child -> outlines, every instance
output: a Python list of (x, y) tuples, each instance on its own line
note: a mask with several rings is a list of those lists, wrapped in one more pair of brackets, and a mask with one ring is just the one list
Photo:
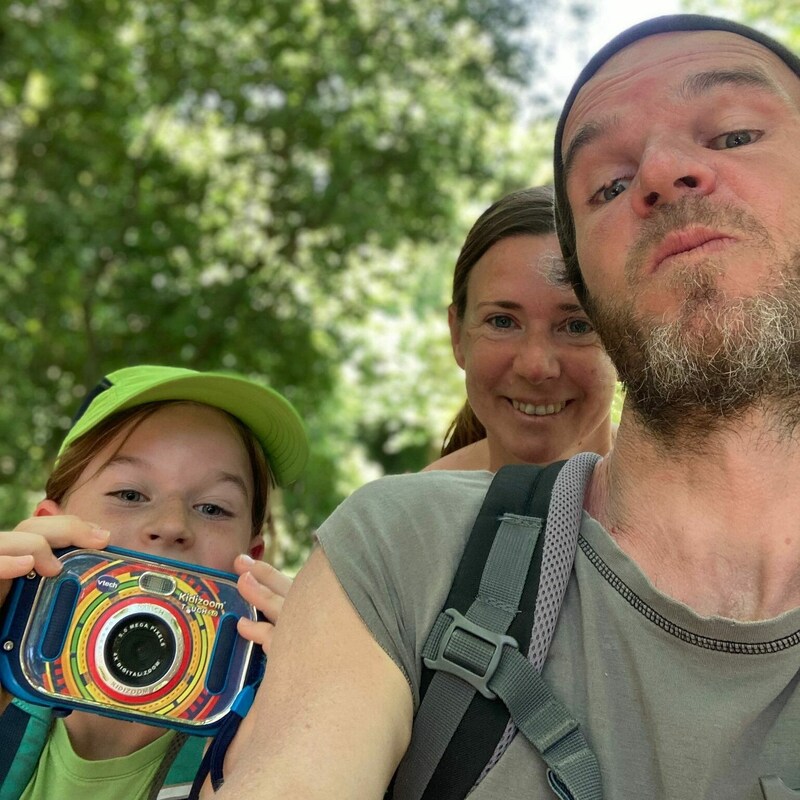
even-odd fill
[[(51, 549), (66, 546), (102, 548), (107, 544), (240, 574), (239, 593), (274, 622), (290, 580), (259, 560), (264, 550), (262, 532), (272, 484), (285, 485), (300, 475), (308, 456), (308, 442), (302, 423), (291, 405), (279, 394), (242, 377), (157, 366), (123, 368), (107, 376), (86, 399), (62, 445), (46, 488), (46, 498), (38, 504), (33, 517), (19, 524), (14, 531), (0, 532), (0, 604), (6, 600), (12, 580), (34, 569), (43, 576), (57, 575), (61, 568)], [(49, 710), (14, 698), (0, 688), (0, 742), (0, 798), (31, 800), (89, 797), (93, 800), (142, 800), (186, 797), (202, 756), (204, 738), (187, 736), (166, 728), (75, 711), (65, 717), (55, 717)], [(273, 625), (240, 620), (239, 633), (267, 649)]]

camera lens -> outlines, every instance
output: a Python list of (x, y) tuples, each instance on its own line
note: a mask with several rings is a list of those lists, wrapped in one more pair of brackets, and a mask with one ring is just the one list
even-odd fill
[(111, 674), (121, 683), (128, 686), (138, 688), (152, 685), (162, 678), (168, 673), (174, 661), (176, 653), (176, 644), (173, 632), (164, 620), (151, 614), (142, 613), (131, 615), (118, 622), (109, 633), (105, 646), (105, 661)]

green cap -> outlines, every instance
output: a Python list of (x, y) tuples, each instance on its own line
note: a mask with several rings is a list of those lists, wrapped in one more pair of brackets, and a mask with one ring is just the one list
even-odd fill
[(293, 406), (279, 393), (243, 376), (219, 372), (200, 372), (190, 369), (149, 365), (122, 368), (108, 375), (85, 397), (59, 450), (59, 457), (79, 437), (116, 412), (154, 401), (181, 400), (205, 404), (230, 413), (252, 430), (262, 447), (278, 484), (287, 486), (302, 473), (309, 455), (309, 442), (303, 423)]

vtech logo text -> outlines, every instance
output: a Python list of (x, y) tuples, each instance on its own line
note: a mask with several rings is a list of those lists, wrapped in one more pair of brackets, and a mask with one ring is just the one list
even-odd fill
[(119, 586), (119, 582), (115, 577), (107, 575), (98, 576), (96, 583), (98, 589), (103, 592), (111, 592), (116, 590)]

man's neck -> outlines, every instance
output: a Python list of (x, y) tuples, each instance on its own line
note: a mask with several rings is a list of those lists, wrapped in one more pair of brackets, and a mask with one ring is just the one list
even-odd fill
[(634, 560), (657, 588), (705, 616), (720, 616), (743, 620), (771, 618), (800, 605), (800, 460), (800, 443), (793, 437), (776, 433), (754, 415), (735, 430), (720, 431), (703, 441), (667, 449), (632, 419), (624, 418), (613, 452), (597, 467), (586, 497), (586, 510), (607, 529), (620, 547)]

